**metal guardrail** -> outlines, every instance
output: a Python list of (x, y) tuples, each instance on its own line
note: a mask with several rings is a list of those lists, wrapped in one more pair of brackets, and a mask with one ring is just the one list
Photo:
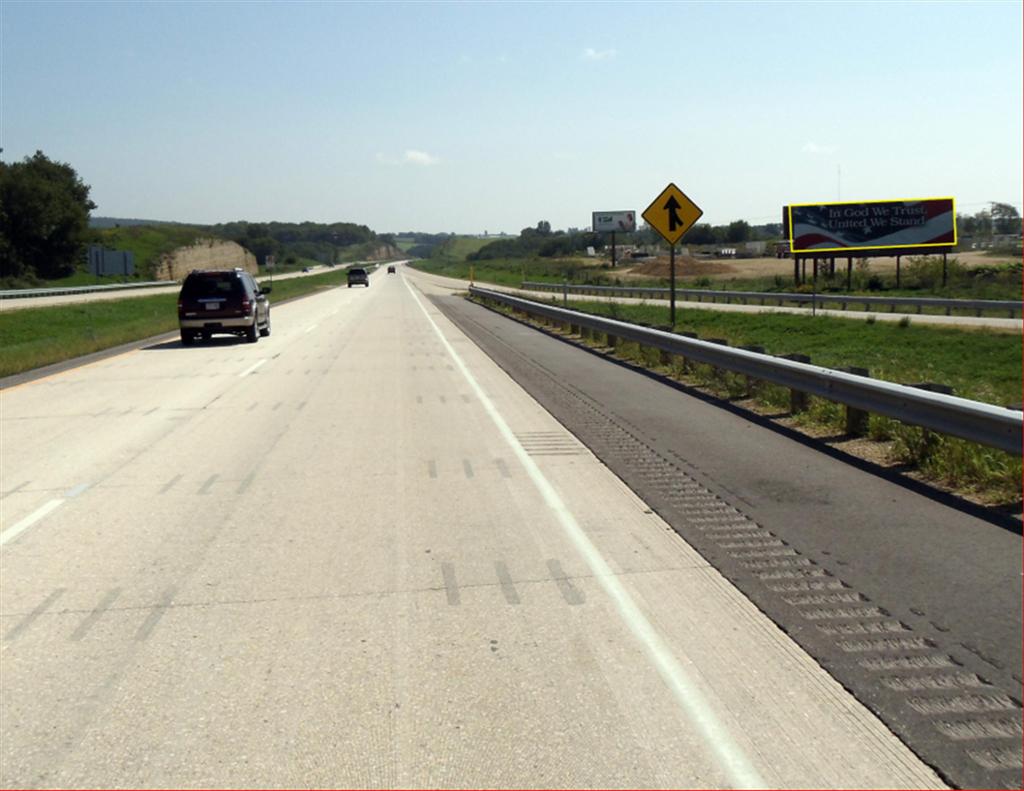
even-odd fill
[(148, 281), (137, 283), (97, 285), (88, 286), (29, 289), (0, 290), (0, 299), (9, 299), (66, 295), (110, 291), (126, 290), (179, 285), (174, 281)]
[(1024, 434), (1024, 413), (1017, 409), (1000, 407), (957, 397), (749, 351), (523, 299), (509, 294), (470, 286), (469, 295), (539, 316), (637, 343), (729, 371), (843, 404), (854, 409), (886, 416), (907, 423), (976, 442), (1021, 456)]
[[(52, 288), (0, 290), (0, 300), (7, 299), (68, 295), (161, 287), (180, 286), (180, 281), (167, 280), (163, 281), (147, 281), (136, 283), (113, 284), (82, 286), (73, 286)], [(370, 263), (353, 262), (339, 265), (343, 270), (355, 266), (371, 266)], [(272, 277), (273, 272), (269, 271), (259, 275), (260, 279)], [(296, 271), (284, 274), (297, 274)], [(380, 264), (371, 264), (375, 267)]]
[[(974, 310), (979, 317), (983, 311), (1003, 312), (1007, 311), (1011, 319), (1024, 310), (1024, 303), (1008, 300), (981, 300), (905, 297), (885, 297), (826, 294), (809, 294), (778, 292), (746, 292), (700, 289), (676, 289), (676, 297), (700, 302), (707, 298), (713, 301), (724, 300), (728, 305), (735, 301), (745, 305), (755, 301), (763, 305), (769, 302), (780, 305), (791, 303), (821, 308), (826, 304), (840, 304), (845, 311), (848, 305), (862, 305), (867, 312), (873, 306), (883, 306), (893, 310), (898, 306), (915, 307), (918, 314), (924, 307), (944, 309), (947, 316), (954, 309)], [(524, 281), (520, 287), (525, 290), (552, 291), (565, 294), (586, 294), (648, 298), (669, 299), (670, 290), (666, 288), (561, 284)]]

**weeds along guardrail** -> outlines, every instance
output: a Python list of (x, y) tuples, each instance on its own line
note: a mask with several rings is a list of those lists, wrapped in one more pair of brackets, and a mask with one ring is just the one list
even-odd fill
[[(762, 305), (773, 304), (780, 306), (787, 304), (821, 308), (828, 304), (839, 304), (844, 311), (850, 305), (861, 305), (866, 312), (874, 307), (888, 307), (891, 313), (898, 305), (914, 308), (921, 314), (924, 307), (944, 310), (946, 315), (951, 315), (952, 310), (973, 310), (979, 318), (983, 312), (1008, 312), (1010, 318), (1014, 318), (1024, 310), (1024, 303), (1008, 300), (980, 300), (913, 297), (885, 297), (826, 294), (807, 294), (787, 292), (747, 292), (701, 289), (676, 289), (677, 298), (700, 302), (706, 299), (713, 302), (721, 300), (730, 303), (750, 304), (755, 301)], [(663, 288), (562, 284), (525, 281), (521, 285), (522, 290), (549, 291), (564, 294), (582, 294), (659, 299), (669, 299), (671, 289)]]
[(805, 410), (807, 396), (814, 396), (845, 405), (847, 431), (852, 435), (864, 434), (868, 414), (873, 413), (937, 432), (962, 438), (1021, 456), (1024, 431), (1024, 414), (1017, 408), (1001, 407), (915, 387), (887, 382), (854, 373), (815, 366), (793, 354), (788, 359), (606, 318), (520, 298), (510, 294), (470, 286), (469, 295), (481, 301), (510, 308), (515, 312), (551, 321), (574, 333), (603, 333), (610, 348), (626, 340), (659, 350), (664, 362), (669, 362), (672, 355), (789, 389), (793, 411)]

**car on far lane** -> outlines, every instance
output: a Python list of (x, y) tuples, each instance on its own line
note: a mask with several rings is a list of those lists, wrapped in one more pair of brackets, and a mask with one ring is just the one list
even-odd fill
[(392, 274), (396, 273), (396, 267), (393, 265), (389, 265), (387, 268), (387, 274)]
[(347, 284), (350, 289), (354, 285), (363, 285), (367, 287), (370, 285), (367, 271), (362, 268), (352, 268), (348, 270), (347, 277)]

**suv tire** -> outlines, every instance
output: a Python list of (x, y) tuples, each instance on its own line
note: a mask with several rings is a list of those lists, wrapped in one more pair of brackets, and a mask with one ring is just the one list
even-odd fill
[(182, 329), (180, 332), (181, 340), (181, 344), (184, 346), (189, 346), (194, 345), (195, 337), (192, 331)]
[(265, 327), (258, 332), (261, 337), (268, 337), (271, 333), (271, 322), (269, 314), (266, 321)]
[(257, 327), (257, 320), (255, 316), (254, 317), (252, 325), (245, 330), (245, 338), (248, 343), (256, 343), (259, 337), (259, 333)]

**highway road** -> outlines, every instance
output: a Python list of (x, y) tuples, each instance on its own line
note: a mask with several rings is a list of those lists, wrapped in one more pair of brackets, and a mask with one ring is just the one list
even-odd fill
[[(942, 788), (941, 778), (625, 482), (465, 333), (478, 314), (454, 314), (448, 293), (400, 266), (398, 275), (373, 274), (371, 289), (335, 289), (274, 308), (274, 335), (251, 345), (229, 337), (187, 349), (170, 340), (2, 390), (0, 492), (0, 786), (7, 787), (775, 787)], [(742, 563), (785, 570), (787, 559), (741, 515), (721, 519), (719, 496), (697, 484), (684, 486), (691, 523), (705, 525)]]

